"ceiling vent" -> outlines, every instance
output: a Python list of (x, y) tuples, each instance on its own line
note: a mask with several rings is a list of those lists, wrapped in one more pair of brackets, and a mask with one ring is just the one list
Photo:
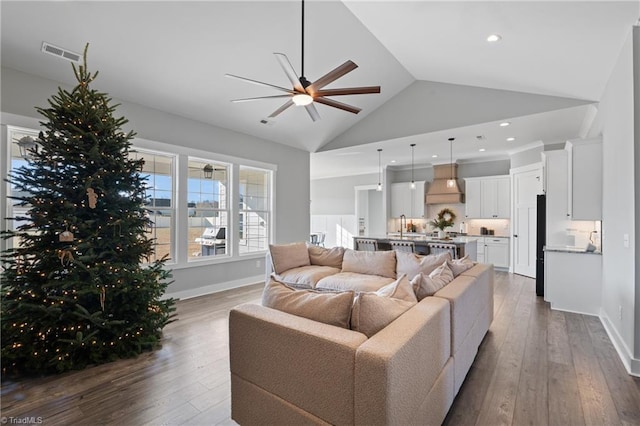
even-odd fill
[(72, 62), (79, 63), (81, 58), (80, 54), (61, 48), (46, 42), (43, 42), (41, 50), (42, 52), (58, 57), (68, 60)]

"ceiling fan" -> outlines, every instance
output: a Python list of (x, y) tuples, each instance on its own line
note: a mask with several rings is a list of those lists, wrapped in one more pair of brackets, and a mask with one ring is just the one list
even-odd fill
[(299, 78), (286, 55), (282, 53), (273, 53), (294, 88), (290, 89), (226, 73), (225, 76), (250, 83), (275, 89), (286, 94), (231, 100), (233, 102), (244, 102), (268, 99), (289, 98), (285, 103), (267, 117), (271, 118), (275, 117), (293, 105), (304, 106), (309, 115), (314, 122), (321, 118), (314, 104), (319, 103), (356, 114), (360, 112), (360, 108), (326, 98), (330, 96), (337, 96), (380, 93), (380, 86), (372, 86), (330, 89), (322, 89), (327, 85), (357, 68), (356, 64), (349, 60), (313, 82), (308, 81), (304, 75), (304, 0), (302, 0), (302, 37), (301, 74)]

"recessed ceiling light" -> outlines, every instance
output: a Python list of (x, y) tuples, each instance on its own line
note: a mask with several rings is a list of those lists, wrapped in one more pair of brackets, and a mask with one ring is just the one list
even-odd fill
[(390, 163), (396, 163), (396, 160), (391, 160)]
[(514, 141), (515, 141), (516, 138), (514, 137), (510, 137), (505, 140), (511, 142)]
[(503, 122), (498, 125), (501, 127), (506, 127), (510, 125), (512, 123), (508, 122)]
[(501, 40), (502, 39), (501, 35), (497, 34), (492, 34), (488, 36), (487, 39), (488, 42), (497, 42)]
[(481, 148), (480, 147), (479, 152), (485, 152), (486, 151), (485, 148)]
[(432, 155), (432, 158), (437, 158), (438, 156), (439, 155), (436, 154)]

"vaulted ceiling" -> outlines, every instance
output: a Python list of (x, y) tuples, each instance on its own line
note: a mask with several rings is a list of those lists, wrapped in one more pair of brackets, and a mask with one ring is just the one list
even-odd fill
[[(114, 97), (312, 152), (312, 177), (377, 171), (377, 148), (383, 148), (385, 160), (403, 164), (410, 157), (409, 143), (416, 143), (416, 161), (433, 162), (433, 154), (448, 162), (448, 137), (456, 137), (454, 159), (505, 157), (508, 152), (536, 142), (553, 143), (580, 136), (593, 113), (626, 37), (640, 16), (640, 1), (405, 1), (305, 1), (305, 76), (312, 81), (350, 59), (360, 66), (326, 88), (381, 85), (382, 93), (335, 98), (363, 109), (356, 115), (318, 104), (321, 120), (313, 123), (303, 108), (293, 106), (266, 124), (260, 122), (283, 103), (282, 99), (231, 104), (230, 99), (279, 94), (271, 89), (223, 77), (229, 73), (289, 88), (290, 84), (272, 53), (286, 53), (297, 72), (301, 70), (300, 0), (285, 1), (158, 1), (154, 2), (66, 1), (1, 1), (2, 66), (72, 85), (74, 80), (68, 62), (40, 52), (43, 41), (80, 53), (89, 42), (89, 69), (101, 71), (95, 86)], [(486, 37), (496, 32), (503, 37), (498, 43), (487, 43)], [(506, 128), (497, 125), (504, 121), (512, 123)]]

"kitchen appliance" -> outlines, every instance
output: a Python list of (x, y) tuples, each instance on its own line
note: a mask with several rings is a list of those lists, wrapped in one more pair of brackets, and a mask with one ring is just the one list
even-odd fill
[(480, 230), (480, 234), (483, 235), (488, 235), (488, 229), (485, 227), (481, 227)]
[(536, 235), (536, 296), (544, 296), (544, 247), (546, 243), (546, 196), (543, 194), (537, 194)]

